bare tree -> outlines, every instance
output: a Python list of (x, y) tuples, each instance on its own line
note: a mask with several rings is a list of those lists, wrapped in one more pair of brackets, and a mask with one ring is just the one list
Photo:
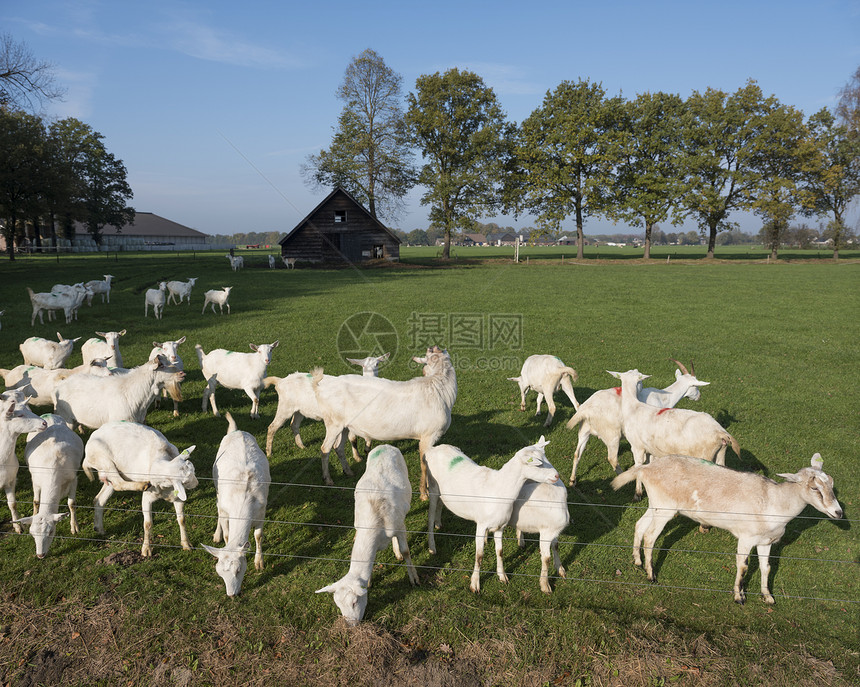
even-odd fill
[(860, 134), (860, 68), (859, 66), (846, 85), (840, 91), (840, 98), (836, 106), (835, 113), (840, 123), (850, 131)]
[(54, 65), (48, 62), (37, 60), (26, 44), (18, 42), (8, 33), (2, 33), (0, 37), (0, 108), (7, 110), (22, 110), (37, 114), (47, 101), (61, 99), (66, 91), (55, 83)]

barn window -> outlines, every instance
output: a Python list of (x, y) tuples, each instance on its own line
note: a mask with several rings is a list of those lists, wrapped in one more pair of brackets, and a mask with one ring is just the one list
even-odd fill
[(373, 257), (378, 259), (384, 257), (384, 248), (382, 244), (377, 244), (379, 245), (374, 245), (373, 250)]
[(346, 210), (334, 210), (334, 223), (346, 223), (347, 219), (347, 214)]

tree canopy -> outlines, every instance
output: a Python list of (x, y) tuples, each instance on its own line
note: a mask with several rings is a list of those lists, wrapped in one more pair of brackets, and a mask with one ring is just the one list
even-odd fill
[(61, 99), (65, 91), (56, 84), (53, 64), (36, 59), (26, 44), (16, 41), (9, 33), (1, 33), (0, 38), (0, 109), (11, 110), (20, 110), (37, 113), (47, 101)]
[(309, 185), (316, 188), (341, 186), (366, 207), (373, 216), (393, 220), (398, 218), (403, 208), (403, 199), (414, 183), (413, 155), (404, 126), (400, 89), (402, 77), (391, 69), (375, 51), (368, 49), (353, 59), (336, 94), (344, 103), (330, 147), (308, 157), (301, 171)]
[(501, 206), (501, 189), (507, 162), (511, 156), (513, 128), (507, 121), (492, 89), (476, 74), (454, 68), (445, 72), (422, 76), (417, 79), (415, 92), (409, 94), (406, 120), (411, 132), (413, 142), (421, 151), (424, 161), (418, 176), (418, 183), (426, 188), (421, 200), (422, 205), (430, 205), (430, 222), (445, 227), (444, 259), (450, 257), (451, 234), (457, 228), (468, 229), (475, 220)]

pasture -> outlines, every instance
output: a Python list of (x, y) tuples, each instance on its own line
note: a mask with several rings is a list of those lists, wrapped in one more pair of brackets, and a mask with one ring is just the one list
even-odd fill
[[(222, 254), (70, 256), (0, 260), (0, 368), (20, 364), (19, 344), (30, 335), (82, 337), (68, 365), (80, 364), (79, 345), (98, 331), (129, 330), (119, 343), (127, 365), (142, 364), (155, 341), (188, 337), (180, 349), (188, 376), (177, 420), (166, 403), (146, 418), (181, 450), (191, 444), (200, 487), (189, 491), (185, 514), (194, 552), (182, 551), (172, 506), (157, 503), (152, 560), (138, 557), (143, 530), (139, 494), (117, 493), (108, 503), (105, 538), (94, 535), (91, 504), (98, 487), (81, 475), (78, 490), (79, 535), (69, 536), (65, 521), (46, 559), (36, 560), (31, 536), (14, 534), (5, 503), (0, 504), (0, 684), (256, 684), (587, 685), (856, 684), (860, 677), (860, 518), (860, 426), (856, 377), (860, 336), (860, 264), (855, 259), (765, 263), (765, 256), (714, 261), (629, 259), (572, 261), (536, 252), (528, 264), (513, 264), (501, 254), (484, 263), (464, 249), (449, 265), (432, 265), (430, 249), (403, 249), (404, 264), (371, 269), (266, 269), (265, 254), (246, 254), (244, 270), (233, 273)], [(545, 433), (548, 458), (567, 481), (577, 434), (564, 426), (574, 410), (560, 391), (555, 421), (548, 430), (534, 413), (534, 392), (522, 414), (515, 377), (525, 357), (553, 352), (578, 371), (577, 399), (616, 384), (606, 371), (639, 368), (659, 387), (675, 379), (670, 357), (694, 364), (698, 377), (709, 382), (699, 402), (678, 405), (710, 413), (740, 441), (741, 457), (728, 453), (727, 466), (773, 477), (801, 469), (820, 451), (846, 517), (832, 522), (810, 507), (791, 523), (772, 555), (773, 608), (759, 600), (757, 562), (751, 557), (745, 606), (732, 602), (736, 539), (720, 529), (701, 535), (693, 521), (678, 517), (665, 529), (654, 557), (660, 583), (652, 586), (631, 562), (633, 527), (647, 501), (633, 503), (631, 486), (614, 493), (604, 444), (592, 437), (569, 495), (571, 522), (559, 545), (568, 579), (550, 578), (554, 593), (544, 596), (537, 585), (540, 563), (535, 535), (519, 550), (512, 530), (505, 533), (506, 586), (496, 579), (488, 546), (479, 596), (468, 591), (474, 555), (474, 526), (445, 511), (434, 557), (427, 553), (427, 503), (419, 500), (417, 441), (396, 442), (406, 459), (415, 493), (407, 520), (408, 540), (422, 584), (413, 588), (389, 549), (378, 555), (364, 624), (347, 629), (329, 595), (313, 593), (346, 573), (353, 537), (353, 488), (364, 465), (347, 478), (332, 455), (333, 487), (323, 487), (319, 456), (323, 425), (306, 419), (300, 431), (307, 449), (297, 449), (287, 425), (275, 436), (262, 572), (248, 571), (239, 598), (227, 599), (212, 557), (198, 546), (210, 542), (217, 518), (211, 467), (228, 422), (200, 409), (203, 382), (193, 345), (241, 351), (279, 339), (268, 374), (280, 376), (321, 365), (329, 375), (359, 372), (343, 360), (379, 344), (393, 356), (379, 374), (398, 380), (421, 374), (412, 358), (434, 343), (448, 348), (455, 365), (459, 390), (451, 425), (441, 441), (458, 446), (477, 462), (496, 467)], [(115, 275), (110, 303), (82, 307), (78, 321), (31, 326), (25, 286), (47, 292), (53, 284), (100, 278)], [(258, 421), (248, 418), (251, 403), (243, 392), (217, 389), (218, 402), (262, 447), (278, 401), (274, 388), (263, 391)], [(143, 317), (143, 294), (160, 280), (198, 278), (190, 305), (166, 305), (162, 321)], [(232, 315), (201, 314), (204, 290), (232, 286)], [(30, 476), (22, 465), (17, 492), (20, 511), (30, 514)], [(619, 458), (625, 469), (633, 460), (624, 441)]]

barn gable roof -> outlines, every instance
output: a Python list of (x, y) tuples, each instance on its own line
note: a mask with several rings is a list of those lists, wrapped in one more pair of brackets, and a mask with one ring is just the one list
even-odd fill
[[(120, 227), (109, 225), (102, 228), (102, 235), (107, 236), (119, 235), (134, 236), (169, 237), (205, 237), (206, 234), (150, 212), (138, 212), (135, 215), (134, 223)], [(86, 226), (79, 222), (75, 222), (75, 234), (84, 235), (88, 234)]]
[(299, 229), (311, 223), (313, 217), (338, 194), (345, 196), (357, 209), (361, 211), (370, 222), (381, 231), (386, 233), (395, 241), (399, 244), (402, 243), (401, 239), (389, 229), (350, 194), (339, 185), (330, 193), (304, 218), (278, 242), (282, 246), (289, 242)]

